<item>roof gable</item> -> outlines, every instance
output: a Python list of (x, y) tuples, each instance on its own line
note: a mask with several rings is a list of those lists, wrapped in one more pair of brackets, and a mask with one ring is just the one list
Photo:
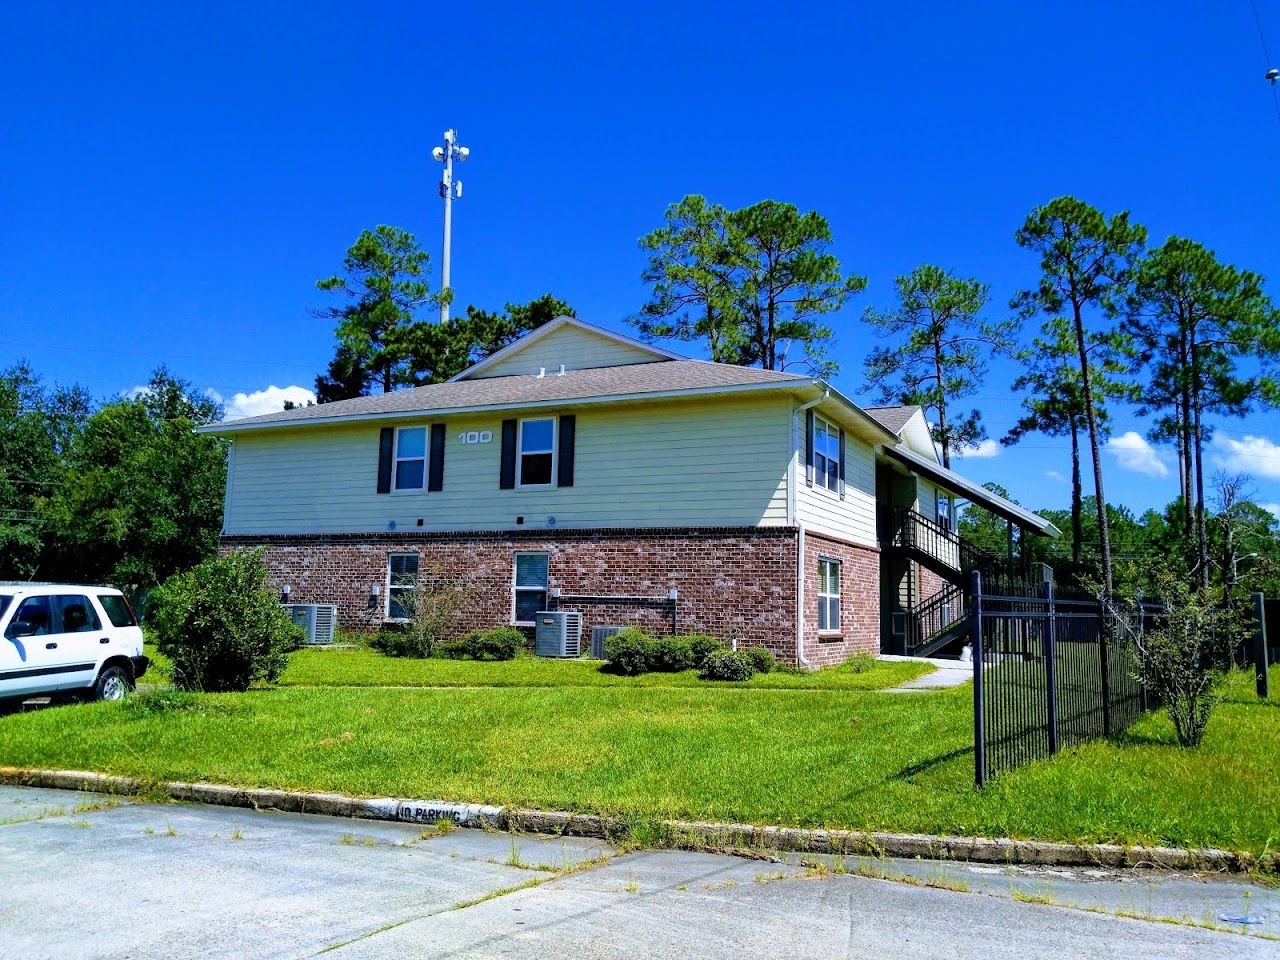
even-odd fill
[(589, 369), (688, 359), (678, 354), (604, 329), (574, 318), (565, 316), (556, 319), (529, 333), (454, 377), (454, 381), (558, 372), (563, 364), (565, 370)]

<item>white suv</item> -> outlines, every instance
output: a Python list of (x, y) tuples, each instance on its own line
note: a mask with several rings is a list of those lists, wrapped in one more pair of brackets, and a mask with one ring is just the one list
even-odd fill
[(64, 585), (0, 584), (0, 706), (39, 696), (68, 694), (91, 699), (117, 700), (123, 698), (150, 663), (143, 653), (143, 633), (125, 596), (111, 588)]

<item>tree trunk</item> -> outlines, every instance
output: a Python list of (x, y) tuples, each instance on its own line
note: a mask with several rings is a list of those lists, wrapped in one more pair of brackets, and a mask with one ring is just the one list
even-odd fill
[(1203, 388), (1200, 381), (1199, 352), (1195, 337), (1195, 331), (1193, 326), (1190, 337), (1192, 438), (1194, 446), (1196, 502), (1196, 524), (1197, 562), (1199, 569), (1199, 581), (1201, 586), (1207, 588), (1209, 584), (1209, 561), (1204, 499), (1202, 407), (1203, 403)]
[(942, 367), (942, 349), (940, 341), (935, 336), (934, 343), (934, 357), (938, 403), (939, 435), (941, 440), (943, 467), (950, 470), (950, 440), (947, 430), (946, 407), (946, 398), (943, 390)]
[(1072, 562), (1078, 576), (1082, 561), (1082, 487), (1079, 442), (1079, 425), (1073, 416), (1070, 423), (1072, 470), (1072, 490), (1071, 513), (1072, 545)]
[(1086, 337), (1079, 302), (1072, 301), (1073, 315), (1082, 380), (1082, 391), (1089, 436), (1099, 528), (1104, 592), (1109, 599), (1113, 593), (1113, 577), (1107, 514), (1103, 483), (1102, 466), (1096, 413), (1093, 401)]

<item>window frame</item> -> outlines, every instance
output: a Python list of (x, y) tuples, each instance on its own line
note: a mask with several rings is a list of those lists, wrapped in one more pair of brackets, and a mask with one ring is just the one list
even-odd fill
[[(841, 597), (842, 591), (842, 563), (839, 559), (828, 557), (819, 557), (818, 562), (817, 589), (818, 611), (817, 621), (819, 634), (832, 636), (842, 634), (841, 618), (843, 613)], [(829, 575), (826, 571), (834, 567), (835, 575), (835, 593), (827, 591)], [(837, 615), (834, 627), (830, 621), (830, 603), (833, 599), (835, 601)], [(826, 619), (826, 626), (822, 625)]]
[[(428, 425), (405, 425), (395, 427), (393, 439), (391, 463), (391, 494), (411, 494), (424, 492), (427, 488), (429, 472), (430, 446), (430, 429)], [(411, 430), (421, 431), (423, 435), (423, 456), (400, 457), (400, 439), (402, 432)], [(422, 483), (416, 487), (402, 487), (398, 485), (399, 475), (399, 465), (403, 462), (414, 462), (422, 461)]]
[[(392, 607), (393, 591), (416, 590), (418, 586), (421, 572), (421, 556), (418, 552), (400, 551), (387, 553), (386, 570), (384, 612), (384, 621), (404, 623), (410, 622), (410, 617), (398, 617), (392, 615)], [(392, 565), (393, 558), (405, 558), (413, 557), (415, 568), (413, 572), (414, 580), (412, 587), (394, 583)]]
[[(517, 422), (515, 477), (517, 489), (548, 489), (557, 487), (559, 432), (559, 417), (538, 417), (520, 418)], [(526, 454), (533, 455), (550, 455), (551, 459), (549, 479), (546, 483), (523, 483), (523, 459)], [(550, 450), (524, 450), (524, 424), (532, 422), (547, 422), (551, 424)]]
[[(543, 550), (531, 550), (527, 551), (514, 551), (512, 557), (512, 591), (511, 624), (515, 626), (522, 626), (529, 627), (536, 626), (536, 620), (521, 621), (517, 619), (519, 607), (518, 599), (521, 592), (531, 593), (535, 592), (544, 594), (543, 610), (550, 598), (549, 582), (550, 578), (550, 552)], [(528, 556), (538, 556), (544, 558), (546, 562), (546, 572), (543, 585), (539, 587), (526, 585), (520, 585), (518, 581), (519, 559)]]
[[(840, 482), (839, 442), (840, 429), (833, 423), (815, 413), (814, 418), (813, 443), (814, 478), (815, 486), (838, 495)], [(835, 456), (830, 456), (820, 449), (820, 436), (835, 444)], [(831, 477), (826, 466), (827, 462), (835, 466), (834, 477)]]

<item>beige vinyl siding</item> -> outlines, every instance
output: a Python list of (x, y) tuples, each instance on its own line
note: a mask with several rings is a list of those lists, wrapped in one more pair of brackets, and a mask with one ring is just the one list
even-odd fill
[(477, 379), (517, 375), (537, 375), (543, 369), (549, 377), (555, 374), (563, 363), (567, 369), (582, 369), (654, 362), (666, 359), (651, 352), (582, 329), (566, 326), (522, 348), (508, 357), (468, 377)]
[(845, 470), (845, 497), (842, 501), (837, 493), (816, 485), (808, 487), (806, 479), (804, 413), (796, 413), (796, 511), (797, 519), (809, 529), (832, 535), (851, 542), (873, 546), (877, 545), (874, 451), (869, 444), (846, 433)]
[[(333, 425), (238, 435), (225, 525), (228, 534), (357, 532), (410, 531), (546, 529), (552, 516), (557, 528), (753, 525), (787, 524), (786, 476), (791, 450), (789, 403), (780, 397), (651, 403), (646, 405), (571, 407), (536, 415), (577, 414), (574, 487), (502, 490), (499, 483), (502, 420), (513, 413), (444, 418), (405, 419), (402, 424), (446, 423), (444, 491), (376, 494), (379, 428), (393, 424)], [(464, 444), (459, 436), (469, 431), (490, 431), (494, 438), (487, 444)]]

